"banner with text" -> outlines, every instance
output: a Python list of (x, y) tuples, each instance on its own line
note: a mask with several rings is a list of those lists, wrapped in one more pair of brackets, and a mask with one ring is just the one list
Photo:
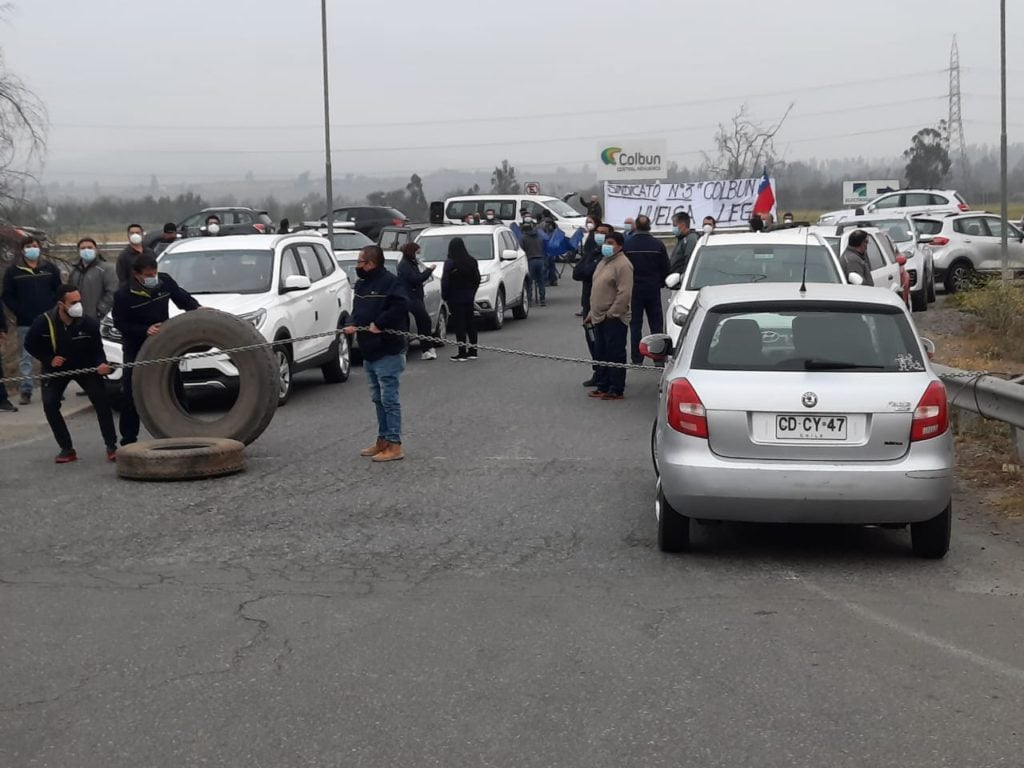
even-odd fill
[[(750, 220), (762, 178), (676, 183), (618, 183), (606, 182), (604, 186), (604, 220), (617, 227), (621, 226), (626, 218), (645, 214), (651, 219), (653, 232), (671, 230), (673, 214), (682, 211), (689, 213), (693, 228), (700, 230), (704, 216), (714, 216), (718, 227), (745, 225)], [(775, 180), (771, 179), (772, 190), (775, 191)]]

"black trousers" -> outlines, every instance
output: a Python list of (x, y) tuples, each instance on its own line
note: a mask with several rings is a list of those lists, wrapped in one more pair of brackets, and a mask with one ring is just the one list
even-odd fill
[(459, 354), (465, 356), (470, 354), (477, 355), (477, 349), (469, 350), (466, 344), (476, 345), (478, 341), (478, 336), (473, 304), (450, 304), (451, 319), (456, 338), (459, 343)]
[[(595, 358), (598, 362), (623, 363), (627, 361), (626, 349), (629, 328), (619, 320), (610, 317), (595, 326)], [(620, 395), (624, 393), (626, 378), (626, 369), (610, 368), (598, 365), (595, 377), (597, 391)]]
[(631, 310), (632, 314), (630, 326), (631, 346), (631, 363), (636, 364), (643, 364), (643, 358), (640, 353), (640, 342), (644, 335), (643, 330), (644, 317), (646, 313), (650, 334), (664, 333), (664, 317), (662, 305), (660, 285), (646, 285), (638, 286), (634, 285)]
[(86, 393), (95, 410), (105, 446), (110, 447), (116, 446), (117, 440), (113, 417), (103, 378), (96, 373), (51, 379), (45, 379), (41, 386), (44, 413), (58, 445), (63, 450), (71, 450), (73, 446), (72, 439), (61, 411), (62, 398), (68, 385), (72, 380), (78, 383)]
[[(408, 302), (408, 308), (415, 320), (418, 334), (422, 336), (431, 336), (433, 330), (429, 314), (422, 299), (411, 297)], [(421, 349), (427, 350), (432, 348), (437, 345), (422, 340), (420, 344)]]
[[(134, 400), (133, 391), (133, 368), (122, 368), (120, 415), (119, 424), (121, 436), (121, 445), (127, 445), (137, 442), (141, 426), (140, 419)], [(174, 376), (173, 391), (184, 410), (188, 410), (188, 404), (185, 394), (184, 385), (179, 374)], [(126, 363), (135, 362), (138, 352), (125, 349), (123, 358)]]

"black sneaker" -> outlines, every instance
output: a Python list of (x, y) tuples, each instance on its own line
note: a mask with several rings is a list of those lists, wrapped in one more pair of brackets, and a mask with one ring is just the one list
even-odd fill
[(4, 399), (0, 404), (0, 412), (17, 412), (18, 408), (8, 399)]
[(22, 393), (20, 397), (19, 404), (22, 405), (29, 405), (31, 402), (31, 393)]
[(474, 350), (475, 351), (470, 351), (466, 357), (467, 360), (475, 360), (479, 358), (478, 352)]
[(468, 360), (468, 357), (460, 353), (456, 355), (450, 357), (450, 360), (456, 362), (463, 362)]
[(596, 381), (593, 377), (581, 383), (583, 387), (596, 387)]

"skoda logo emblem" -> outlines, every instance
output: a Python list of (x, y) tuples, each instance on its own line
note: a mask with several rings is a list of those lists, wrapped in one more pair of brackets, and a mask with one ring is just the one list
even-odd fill
[(816, 394), (812, 392), (806, 392), (802, 397), (802, 403), (805, 407), (812, 408), (816, 406), (818, 402), (818, 398)]

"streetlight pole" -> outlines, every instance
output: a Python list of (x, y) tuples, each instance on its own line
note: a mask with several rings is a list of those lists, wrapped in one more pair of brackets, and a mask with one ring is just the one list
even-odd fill
[(324, 119), (327, 214), (327, 226), (328, 240), (333, 244), (333, 181), (330, 120), (328, 49), (327, 16), (326, 0), (321, 0), (322, 40), (323, 84)]
[(1002, 278), (1004, 282), (1008, 282), (1011, 276), (1009, 267), (1008, 246), (1008, 193), (1007, 170), (1008, 159), (1007, 150), (1007, 79), (1006, 56), (1006, 0), (1000, 0), (1001, 101), (1001, 134), (1000, 141), (1001, 163), (1001, 240)]

